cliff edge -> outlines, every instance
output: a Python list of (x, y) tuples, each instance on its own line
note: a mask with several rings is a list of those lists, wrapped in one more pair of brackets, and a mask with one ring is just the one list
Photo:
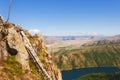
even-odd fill
[[(60, 71), (57, 67), (52, 61), (51, 57), (47, 51), (47, 49), (42, 36), (43, 35), (37, 34), (33, 36), (26, 30), (25, 30), (20, 27), (15, 25), (16, 24), (9, 23), (5, 23), (5, 22), (0, 15), (0, 79), (5, 80), (9, 80), (7, 79), (14, 80), (49, 80), (44, 78), (45, 76), (43, 75), (47, 74), (51, 77), (52, 80), (62, 80)], [(38, 71), (38, 68), (37, 68), (35, 63), (29, 53), (28, 49), (26, 48), (24, 39), (20, 32), (23, 31), (25, 35), (29, 41), (32, 47), (40, 61), (40, 63), (43, 67), (46, 72), (45, 74), (41, 73), (43, 72)]]

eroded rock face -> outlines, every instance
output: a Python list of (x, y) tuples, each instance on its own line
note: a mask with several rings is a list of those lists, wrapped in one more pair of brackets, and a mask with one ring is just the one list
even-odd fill
[(1, 14), (0, 17), (0, 26), (2, 26), (3, 22)]
[(23, 41), (22, 37), (18, 31), (18, 30), (22, 29), (16, 26), (14, 25), (16, 24), (9, 23), (5, 23), (5, 22), (0, 15), (0, 60), (5, 60), (5, 62), (10, 55), (14, 55), (15, 56), (17, 61), (22, 64), (22, 68), (25, 69), (30, 69), (29, 66), (29, 56), (24, 45), (24, 41)]
[(17, 31), (13, 28), (15, 27), (7, 28), (7, 29), (0, 27), (2, 28), (0, 32), (0, 59), (3, 60), (7, 60), (7, 58), (9, 55), (13, 55), (16, 56), (16, 60), (20, 63), (22, 64), (23, 69), (29, 69), (29, 61), (28, 63), (29, 58), (28, 54), (25, 48), (23, 40), (20, 34), (21, 33), (15, 32)]
[(33, 36), (30, 38), (30, 40), (32, 44), (32, 45), (37, 53), (37, 55), (38, 55), (40, 59), (43, 64), (44, 67), (50, 76), (51, 76), (52, 80), (62, 80), (61, 73), (59, 69), (57, 67), (52, 61), (52, 59), (50, 55), (47, 51), (47, 48), (44, 42), (44, 40), (42, 36), (43, 35), (37, 34)]
[(16, 60), (22, 64), (23, 65), (23, 69), (29, 69), (29, 57), (24, 45), (24, 42), (20, 34), (21, 33), (15, 32), (17, 31), (13, 28), (9, 28), (8, 31), (7, 40), (8, 52), (12, 55), (16, 55)]
[(4, 36), (6, 32), (3, 32), (3, 27), (0, 27), (0, 60), (7, 60), (8, 55), (9, 55), (7, 51), (6, 40)]
[(4, 41), (0, 41), (0, 59), (3, 60), (7, 60), (8, 56), (8, 52), (6, 51), (7, 47), (6, 49), (6, 43)]
[(27, 31), (20, 28), (21, 27), (15, 26), (16, 25), (10, 23), (6, 23), (4, 24), (0, 22), (3, 25), (0, 28), (0, 60), (5, 60), (5, 62), (8, 58), (8, 57), (12, 55), (13, 57), (14, 55), (16, 59), (21, 65), (22, 63), (22, 69), (26, 70), (26, 69), (30, 70), (29, 63), (29, 59), (30, 59), (27, 51), (24, 44), (24, 41), (20, 33), (21, 30), (24, 31), (25, 35), (26, 34), (30, 41), (35, 51), (39, 57), (44, 67), (49, 75), (51, 76), (52, 80), (62, 80), (61, 73), (59, 69), (57, 67), (52, 61), (51, 56), (50, 56), (48, 52), (47, 54), (47, 49), (42, 36), (40, 35), (31, 36)]

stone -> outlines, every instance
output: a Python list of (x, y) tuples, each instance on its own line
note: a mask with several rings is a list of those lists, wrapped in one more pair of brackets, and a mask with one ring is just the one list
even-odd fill
[[(52, 80), (62, 80), (61, 72), (60, 71), (57, 67), (52, 61), (52, 59), (50, 55), (47, 51), (47, 48), (45, 43), (44, 42), (42, 35), (35, 34), (37, 35), (33, 36), (27, 32), (29, 31), (23, 29), (18, 26), (14, 25), (16, 24), (9, 23), (5, 23), (5, 22), (0, 16), (0, 61), (3, 60), (7, 61), (7, 59), (11, 56), (15, 56), (16, 60), (22, 65), (22, 69), (25, 70), (27, 69), (28, 71), (32, 71), (32, 69), (30, 69), (29, 64), (29, 55), (25, 46), (25, 45), (22, 35), (21, 36), (20, 31), (23, 31), (27, 37), (30, 41), (31, 44), (33, 48), (37, 54), (39, 60), (41, 60), (40, 64), (43, 64), (43, 67), (50, 76), (51, 76)], [(40, 75), (38, 76), (43, 76), (41, 75)], [(29, 75), (28, 77), (30, 77)], [(32, 78), (31, 80), (33, 80)], [(40, 78), (39, 80), (41, 80)]]
[(6, 43), (4, 41), (0, 41), (0, 60), (7, 60), (8, 56), (8, 53), (6, 49), (8, 49), (6, 47)]
[(24, 45), (24, 42), (19, 32), (18, 34), (14, 28), (9, 28), (8, 31), (7, 39), (8, 51), (11, 55), (16, 55), (16, 60), (20, 63), (22, 64), (23, 69), (29, 69), (29, 56)]

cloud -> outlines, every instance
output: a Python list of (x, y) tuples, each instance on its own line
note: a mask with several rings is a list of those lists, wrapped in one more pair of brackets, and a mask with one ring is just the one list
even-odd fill
[(94, 32), (93, 32), (90, 34), (95, 36), (99, 34), (98, 33)]
[(30, 32), (30, 33), (34, 35), (35, 34), (41, 33), (40, 32), (40, 30), (38, 29), (32, 29), (28, 31)]
[(99, 35), (95, 32), (80, 32), (80, 35), (84, 35), (93, 36)]

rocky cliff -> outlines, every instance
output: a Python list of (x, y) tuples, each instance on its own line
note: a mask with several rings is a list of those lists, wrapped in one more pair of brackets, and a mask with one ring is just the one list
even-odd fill
[(40, 75), (37, 71), (37, 69), (32, 59), (28, 53), (28, 49), (27, 51), (24, 40), (21, 34), (20, 35), (20, 31), (23, 31), (29, 40), (31, 44), (37, 55), (38, 56), (41, 63), (39, 64), (43, 65), (43, 67), (47, 73), (51, 78), (53, 80), (62, 80), (60, 71), (59, 70), (57, 67), (52, 61), (51, 57), (47, 51), (47, 49), (43, 39), (41, 35), (37, 34), (33, 36), (26, 30), (25, 30), (20, 27), (15, 25), (16, 24), (9, 23), (5, 23), (5, 22), (0, 16), (0, 79), (6, 80), (10, 79), (11, 80), (43, 80), (45, 79), (41, 72)]

